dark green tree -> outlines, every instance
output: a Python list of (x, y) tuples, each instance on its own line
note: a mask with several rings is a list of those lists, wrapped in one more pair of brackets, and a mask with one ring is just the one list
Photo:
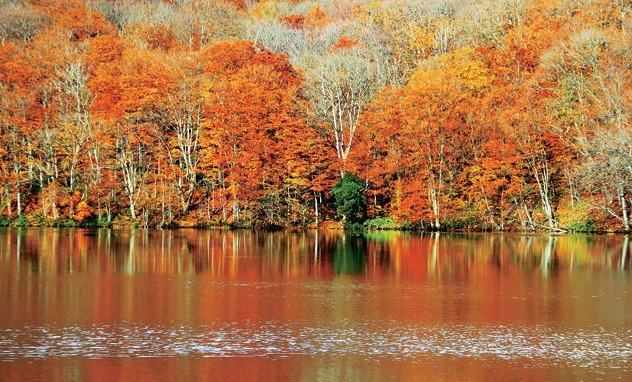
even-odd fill
[(364, 193), (364, 182), (358, 176), (351, 174), (346, 174), (332, 189), (331, 194), (334, 199), (334, 203), (336, 211), (345, 225), (349, 226), (355, 223), (360, 223), (365, 220), (366, 214), (366, 197)]

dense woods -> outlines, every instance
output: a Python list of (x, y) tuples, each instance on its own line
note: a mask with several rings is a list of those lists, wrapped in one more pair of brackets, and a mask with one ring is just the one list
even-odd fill
[(134, 224), (142, 226), (315, 226), (331, 220), (365, 221), (368, 226), (439, 229), (540, 230), (629, 230), (632, 201), (632, 0), (395, 0), (387, 1), (55, 0), (0, 0), (0, 223), (16, 225), (95, 225)]

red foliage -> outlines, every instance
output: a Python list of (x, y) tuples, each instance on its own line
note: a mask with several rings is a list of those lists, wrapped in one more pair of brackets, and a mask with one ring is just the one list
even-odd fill
[(287, 15), (279, 18), (279, 21), (285, 25), (291, 28), (296, 29), (300, 29), (304, 28), (305, 16), (301, 15)]
[(212, 46), (203, 51), (200, 56), (203, 71), (211, 75), (233, 75), (242, 69), (249, 66), (267, 66), (271, 67), (278, 73), (280, 73), (282, 80), (291, 84), (297, 84), (300, 80), (299, 76), (290, 63), (286, 56), (274, 54), (261, 47), (255, 46), (252, 42), (246, 41), (223, 42)]
[(336, 43), (329, 48), (329, 50), (333, 51), (347, 49), (355, 46), (359, 44), (358, 40), (348, 38), (344, 36), (342, 36)]

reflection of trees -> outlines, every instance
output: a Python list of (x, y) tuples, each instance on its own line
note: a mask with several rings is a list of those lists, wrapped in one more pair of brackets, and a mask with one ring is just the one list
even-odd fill
[(22, 324), (24, 313), (48, 322), (129, 321), (152, 319), (196, 325), (212, 322), (235, 322), (246, 318), (325, 322), (344, 327), (350, 320), (376, 317), (400, 319), (411, 322), (458, 319), (465, 317), (475, 322), (557, 322), (571, 326), (582, 320), (592, 323), (618, 325), (630, 317), (629, 305), (621, 304), (621, 294), (629, 287), (630, 255), (629, 236), (544, 236), (469, 234), (385, 234), (354, 237), (335, 231), (274, 232), (181, 230), (173, 231), (134, 230), (0, 229), (0, 281), (4, 321)]
[(623, 240), (622, 250), (621, 252), (620, 269), (622, 270), (629, 269), (630, 269), (629, 242), (629, 237), (630, 236), (626, 235)]
[(178, 230), (174, 231), (128, 230), (6, 229), (0, 232), (0, 269), (7, 274), (20, 271), (31, 273), (54, 272), (58, 273), (183, 274), (209, 274), (221, 276), (262, 278), (275, 275), (291, 278), (315, 277), (326, 278), (339, 274), (362, 274), (371, 278), (393, 277), (422, 280), (429, 278), (461, 280), (480, 275), (523, 273), (548, 277), (560, 272), (570, 272), (582, 269), (611, 269), (630, 270), (630, 237), (611, 235), (597, 236), (565, 235), (553, 236), (500, 234), (444, 234), (374, 233), (354, 238), (337, 231), (274, 232)]
[(333, 268), (337, 274), (359, 274), (366, 270), (366, 259), (367, 255), (366, 246), (367, 246), (366, 239), (362, 236), (341, 235), (333, 254)]
[(553, 251), (555, 240), (554, 236), (549, 236), (545, 246), (544, 247), (541, 258), (541, 267), (543, 275), (547, 275), (551, 269), (555, 264), (555, 259)]

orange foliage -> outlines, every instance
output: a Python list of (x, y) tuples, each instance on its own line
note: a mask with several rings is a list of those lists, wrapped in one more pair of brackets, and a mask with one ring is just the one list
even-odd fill
[(201, 52), (200, 59), (203, 71), (209, 75), (218, 76), (234, 75), (242, 69), (249, 66), (269, 66), (282, 75), (282, 80), (290, 84), (296, 84), (299, 80), (298, 74), (284, 55), (276, 55), (260, 47), (254, 46), (252, 42), (246, 41), (236, 41), (216, 44)]
[(84, 201), (80, 201), (75, 208), (75, 213), (73, 217), (73, 219), (77, 221), (78, 222), (82, 222), (86, 219), (92, 216), (93, 212), (93, 209)]
[(141, 28), (140, 35), (143, 41), (147, 44), (150, 49), (154, 49), (158, 50), (167, 51), (173, 48), (177, 45), (177, 41), (176, 37), (174, 33), (171, 29), (164, 26), (146, 26)]
[(300, 29), (304, 28), (305, 16), (301, 15), (287, 15), (279, 18), (279, 21), (285, 25), (286, 25), (291, 28), (296, 29)]
[(343, 36), (332, 46), (329, 49), (333, 51), (351, 48), (359, 44), (358, 40), (351, 39)]
[(70, 36), (70, 40), (74, 42), (81, 42), (88, 38), (115, 33), (114, 29), (102, 14), (89, 10), (84, 2), (80, 0), (32, 0), (33, 4), (39, 7), (53, 22), (52, 28)]
[[(536, 229), (567, 229), (565, 220), (592, 217), (601, 227), (631, 229), (632, 177), (629, 168), (632, 105), (629, 2), (600, 0), (571, 3), (561, 0), (499, 1), (491, 17), (472, 21), (468, 12), (477, 2), (452, 2), (446, 14), (429, 9), (420, 14), (400, 2), (332, 3), (325, 8), (315, 5), (305, 14), (283, 15), (289, 8), (301, 13), (305, 8), (270, 2), (256, 6), (241, 0), (227, 1), (239, 8), (175, 1), (155, 13), (152, 2), (120, 2), (120, 9), (143, 16), (126, 18), (127, 13), (100, 14), (106, 3), (77, 0), (29, 0), (0, 11), (0, 205), (0, 213), (13, 217), (20, 214), (50, 222), (91, 218), (155, 226), (223, 223), (277, 225), (308, 225), (334, 217), (328, 195), (339, 176), (336, 142), (349, 142), (351, 134), (345, 128), (328, 132), (328, 113), (336, 114), (334, 124), (361, 119), (353, 134), (354, 147), (345, 153), (345, 170), (364, 178), (370, 217), (386, 216), (435, 228)], [(352, 66), (324, 64), (352, 59), (369, 61), (375, 73), (353, 87), (339, 83), (350, 76)], [(365, 94), (367, 98), (338, 114), (330, 105)], [(229, 40), (249, 35), (256, 41)]]
[(304, 24), (306, 29), (311, 30), (321, 28), (333, 22), (333, 20), (328, 14), (328, 13), (317, 5), (310, 10), (307, 14), (305, 18)]
[[(300, 78), (285, 58), (254, 47), (245, 41), (226, 44), (221, 44), (202, 53), (204, 60), (204, 68), (211, 76), (210, 81), (204, 85), (208, 92), (205, 96), (207, 122), (200, 138), (206, 149), (206, 169), (211, 172), (221, 171), (226, 182), (221, 197), (230, 200), (233, 206), (247, 207), (244, 201), (265, 198), (267, 192), (275, 193), (288, 177), (300, 176), (301, 158), (289, 150), (295, 142), (305, 142), (311, 137), (298, 135), (308, 133), (298, 101)], [(233, 219), (240, 219), (233, 211)]]

